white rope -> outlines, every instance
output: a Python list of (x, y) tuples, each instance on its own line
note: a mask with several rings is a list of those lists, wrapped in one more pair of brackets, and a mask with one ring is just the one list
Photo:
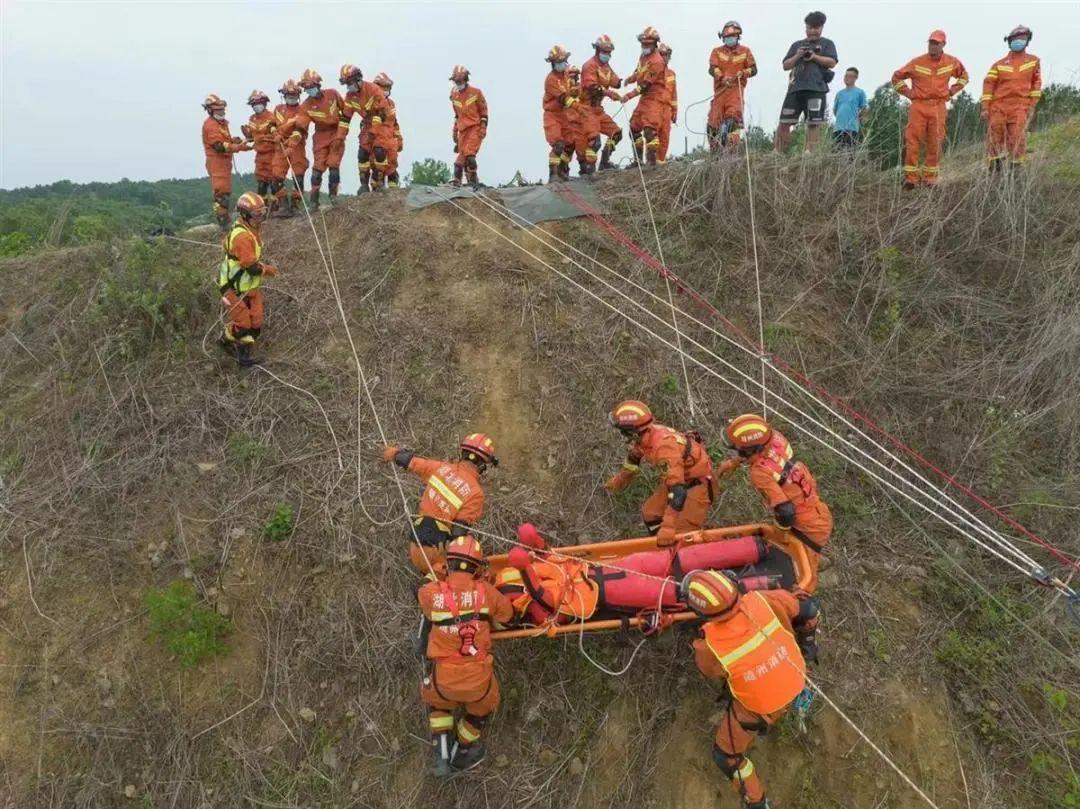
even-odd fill
[[(960, 514), (958, 514), (956, 510), (949, 507), (948, 503), (950, 499), (946, 497), (944, 498), (945, 502), (939, 500), (921, 490), (914, 484), (892, 469), (830, 428), (792, 405), (780, 396), (780, 401), (792, 407), (797, 412), (804, 417), (808, 419), (817, 426), (820, 427), (851, 448), (868, 459), (876, 465), (893, 476), (899, 481), (912, 489), (921, 496), (926, 498), (939, 507), (944, 508), (952, 515), (976, 530), (985, 535), (989, 539), (999, 544), (1004, 544), (1004, 546), (1030, 565), (1033, 570), (1038, 568), (1035, 562), (1006, 542), (998, 535), (979, 523), (980, 522), (970, 520)], [(597, 280), (602, 284), (644, 311), (656, 320), (660, 321), (663, 325), (667, 325), (664, 321), (655, 314), (647, 309), (638, 302), (623, 293), (622, 290), (608, 283), (591, 272), (580, 263), (555, 248), (536, 235), (537, 232), (542, 233), (546, 236), (552, 236), (544, 231), (536, 231), (528, 228), (525, 232), (564, 258), (570, 263), (579, 267), (583, 270), (591, 277)], [(752, 384), (759, 384), (740, 369), (733, 365), (729, 362), (695, 341), (693, 338), (688, 338), (688, 340), (727, 367), (731, 369), (746, 380)], [(871, 473), (864, 467), (858, 464), (853, 460), (812, 433), (796, 423), (795, 426), (846, 460), (850, 461), (880, 482), (887, 483)], [(976, 538), (970, 536), (961, 528), (955, 524), (941, 518), (949, 525), (973, 541), (985, 548), (986, 546)], [(899, 492), (913, 502), (936, 516), (940, 516), (922, 504), (915, 500), (905, 493)], [(746, 394), (746, 391), (737, 385), (733, 385), (729, 380), (717, 374), (717, 376), (734, 388)], [(610, 268), (606, 268), (610, 272), (631, 284), (633, 286), (641, 287), (626, 279)], [(480, 199), (484, 200), (487, 205), (498, 212), (491, 203), (491, 199), (481, 194)], [(576, 285), (580, 286), (574, 281), (549, 265), (545, 265), (552, 269), (558, 274), (570, 281)], [(521, 247), (511, 240), (510, 241), (518, 247), (535, 259), (542, 262), (538, 257)], [(1014, 564), (1013, 566), (1027, 574), (1029, 572)], [(708, 372), (716, 375), (714, 371), (702, 365)], [(666, 344), (670, 346), (671, 344), (661, 338), (657, 338)], [(991, 552), (1000, 557), (1000, 554), (995, 553), (993, 550), (988, 548)], [(618, 313), (626, 317), (624, 313), (616, 309)], [(594, 262), (603, 266), (599, 261), (593, 259)], [(607, 302), (602, 299), (597, 298), (606, 304)], [(691, 358), (692, 361), (699, 362), (695, 359)], [(654, 336), (658, 336), (650, 332), (648, 332)], [(658, 297), (653, 295), (654, 300)], [(966, 511), (961, 508), (961, 512)], [(629, 319), (633, 321), (633, 318), (626, 318)], [(510, 219), (504, 215), (504, 218)]]

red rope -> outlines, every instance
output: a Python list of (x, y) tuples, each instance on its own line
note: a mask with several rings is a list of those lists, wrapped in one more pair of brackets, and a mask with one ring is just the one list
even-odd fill
[(993, 504), (940, 468), (916, 450), (880, 426), (868, 416), (861, 413), (846, 402), (809, 378), (780, 357), (758, 345), (700, 294), (649, 253), (570, 188), (564, 188), (559, 191), (585, 214), (594, 224), (622, 245), (646, 265), (671, 282), (679, 293), (685, 295), (724, 324), (750, 350), (764, 354), (769, 360), (821, 396), (935, 473), (949, 484), (992, 513), (1013, 528), (1048, 551), (1061, 562), (1080, 571), (1080, 563), (1020, 523), (1007, 512)]

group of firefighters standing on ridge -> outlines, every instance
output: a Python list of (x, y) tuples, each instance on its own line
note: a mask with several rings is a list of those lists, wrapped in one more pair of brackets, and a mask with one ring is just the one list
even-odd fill
[[(659, 547), (677, 555), (680, 535), (704, 528), (721, 479), (747, 465), (750, 485), (759, 492), (776, 525), (806, 547), (812, 568), (807, 590), (748, 590), (728, 571), (716, 569), (683, 570), (676, 586), (679, 601), (704, 619), (692, 650), (701, 673), (724, 689), (724, 708), (714, 736), (713, 759), (749, 808), (768, 809), (764, 784), (746, 754), (757, 735), (780, 720), (806, 687), (806, 663), (816, 661), (817, 602), (815, 597), (819, 556), (832, 535), (833, 517), (819, 494), (816, 480), (785, 437), (760, 416), (746, 413), (731, 420), (724, 429), (726, 444), (735, 453), (715, 466), (699, 433), (680, 431), (658, 423), (646, 403), (628, 399), (616, 405), (608, 419), (628, 442), (626, 461), (605, 487), (615, 493), (628, 487), (644, 462), (660, 470), (658, 486), (641, 506), (642, 520)], [(477, 432), (462, 439), (457, 460), (428, 459), (400, 446), (385, 446), (381, 457), (420, 478), (426, 484), (408, 535), (410, 562), (426, 578), (417, 593), (423, 617), (422, 650), (433, 666), (421, 685), (421, 699), (427, 707), (433, 748), (433, 772), (441, 778), (474, 767), (484, 758), (483, 729), (501, 701), (492, 652), (492, 630), (528, 619), (530, 605), (540, 605), (557, 618), (559, 584), (543, 577), (547, 546), (533, 525), (523, 524), (505, 570), (492, 582), (475, 529), (484, 512), (483, 474), (499, 463), (491, 437)], [(597, 591), (600, 587), (583, 571), (580, 584)]]

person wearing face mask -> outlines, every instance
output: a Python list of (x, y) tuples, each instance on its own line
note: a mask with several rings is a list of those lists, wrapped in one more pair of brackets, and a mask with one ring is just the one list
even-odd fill
[(584, 105), (581, 101), (581, 72), (579, 68), (570, 64), (566, 70), (572, 94), (579, 100), (565, 110), (571, 145), (571, 153), (576, 155), (579, 168), (579, 176), (589, 176), (595, 169), (596, 154), (585, 137), (585, 118)]
[(230, 224), (229, 216), (233, 162), (233, 154), (249, 150), (253, 147), (242, 138), (232, 136), (225, 116), (226, 102), (217, 95), (211, 94), (205, 98), (202, 106), (208, 115), (202, 126), (202, 138), (204, 149), (206, 169), (210, 178), (213, 198), (213, 214), (222, 232), (227, 232)]
[(382, 89), (386, 98), (386, 110), (384, 122), (388, 136), (386, 151), (386, 161), (385, 178), (387, 187), (398, 188), (400, 181), (398, 170), (399, 153), (403, 150), (404, 141), (396, 111), (396, 104), (390, 97), (393, 84), (392, 80), (385, 72), (381, 72), (374, 78), (374, 83)]
[(570, 163), (574, 149), (574, 134), (569, 112), (580, 100), (579, 93), (572, 85), (568, 70), (570, 53), (557, 44), (551, 48), (545, 59), (552, 67), (545, 79), (542, 105), (543, 109), (543, 123), (545, 138), (550, 147), (548, 160), (549, 168), (549, 181), (564, 180), (569, 177)]
[(725, 147), (735, 147), (740, 142), (744, 117), (744, 98), (748, 79), (756, 75), (758, 71), (755, 59), (750, 49), (741, 44), (742, 29), (738, 21), (727, 21), (718, 34), (723, 44), (713, 49), (709, 61), (709, 73), (713, 80), (713, 95), (707, 122), (707, 135), (710, 148), (714, 153)]
[(636, 89), (624, 94), (620, 100), (625, 104), (634, 97), (641, 97), (631, 117), (630, 126), (637, 163), (646, 162), (649, 166), (656, 165), (660, 143), (659, 135), (664, 119), (670, 115), (665, 78), (666, 66), (657, 48), (661, 37), (656, 29), (650, 26), (636, 37), (641, 44), (641, 53), (636, 69), (626, 80), (626, 84), (637, 84)]
[(329, 169), (329, 202), (331, 206), (336, 199), (340, 181), (340, 165), (344, 152), (345, 140), (348, 130), (348, 120), (342, 121), (344, 100), (336, 89), (322, 89), (322, 77), (313, 69), (306, 69), (299, 83), (306, 97), (301, 104), (297, 115), (285, 123), (279, 130), (282, 137), (298, 138), (300, 132), (307, 132), (309, 126), (314, 125), (313, 146), (313, 163), (309, 203), (312, 209), (319, 209), (322, 175)]
[(347, 90), (340, 124), (343, 137), (347, 137), (349, 125), (354, 115), (361, 119), (358, 154), (358, 163), (360, 178), (358, 195), (381, 189), (388, 165), (388, 149), (391, 145), (392, 131), (385, 123), (388, 113), (387, 101), (383, 89), (373, 82), (364, 81), (361, 70), (353, 65), (345, 65), (341, 68), (339, 81)]
[[(307, 134), (306, 130), (295, 130), (287, 140), (282, 140), (279, 133), (274, 152), (274, 176), (284, 180), (291, 170), (292, 176), (291, 185), (287, 195), (284, 184), (277, 191), (278, 203), (276, 216), (289, 217), (302, 208), (302, 202), (304, 187), (304, 177), (309, 165), (306, 153), (306, 142)], [(274, 114), (279, 130), (284, 124), (297, 116), (300, 109), (301, 87), (291, 78), (286, 80), (279, 90), (285, 102), (275, 107)]]
[(789, 72), (789, 82), (788, 91), (783, 103), (775, 140), (776, 151), (786, 153), (790, 145), (792, 128), (804, 117), (807, 125), (806, 152), (813, 151), (819, 142), (821, 128), (826, 122), (826, 97), (829, 91), (829, 84), (834, 76), (832, 68), (838, 63), (836, 47), (832, 41), (822, 36), (826, 15), (818, 10), (805, 16), (805, 38), (792, 43), (782, 63), (784, 70)]
[(1009, 158), (1014, 167), (1022, 164), (1026, 158), (1026, 135), (1036, 107), (1042, 96), (1041, 60), (1026, 50), (1033, 36), (1031, 29), (1025, 26), (1017, 26), (1004, 38), (1009, 47), (1009, 53), (991, 66), (984, 80), (981, 101), (981, 116), (988, 121), (988, 158), (991, 171), (1000, 171)]
[(670, 140), (671, 126), (677, 123), (678, 102), (677, 91), (677, 78), (675, 73), (670, 67), (670, 60), (672, 53), (671, 47), (665, 43), (661, 43), (657, 49), (664, 61), (665, 69), (664, 81), (668, 103), (670, 108), (670, 114), (663, 117), (659, 134), (659, 146), (657, 152), (657, 162), (662, 163), (666, 162)]
[(468, 182), (475, 188), (479, 187), (477, 156), (481, 145), (487, 133), (488, 119), (488, 108), (484, 94), (480, 89), (470, 85), (470, 72), (464, 65), (455, 65), (449, 79), (455, 84), (449, 96), (454, 114), (454, 121), (452, 131), (453, 145), (456, 153), (452, 185), (460, 187), (464, 173)]
[(257, 183), (257, 192), (266, 199), (272, 210), (276, 205), (277, 193), (281, 185), (275, 180), (273, 168), (274, 153), (278, 150), (275, 140), (277, 125), (275, 114), (268, 110), (269, 98), (262, 90), (255, 90), (249, 95), (247, 103), (252, 107), (253, 113), (246, 124), (240, 128), (246, 139), (253, 141), (255, 154), (255, 175)]
[[(581, 73), (583, 137), (586, 142), (585, 156), (591, 167), (595, 165), (599, 153), (599, 170), (613, 169), (610, 159), (617, 145), (622, 140), (622, 131), (603, 109), (604, 98), (619, 101), (621, 96), (614, 91), (621, 87), (621, 79), (610, 66), (610, 60), (614, 47), (611, 37), (605, 34), (600, 36), (592, 44), (595, 54), (583, 64)], [(601, 150), (601, 137), (607, 137)]]

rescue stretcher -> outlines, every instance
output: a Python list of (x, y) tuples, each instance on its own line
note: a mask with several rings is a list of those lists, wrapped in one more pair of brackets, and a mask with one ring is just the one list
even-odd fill
[[(759, 562), (734, 570), (740, 580), (768, 578), (771, 586), (791, 590), (809, 591), (814, 576), (806, 547), (788, 532), (772, 524), (758, 523), (727, 527), (710, 528), (680, 535), (673, 546), (659, 547), (655, 536), (562, 547), (551, 547), (547, 550), (557, 557), (581, 561), (596, 566), (609, 565), (618, 566), (619, 561), (633, 554), (650, 551), (676, 551), (703, 546), (712, 543), (757, 537), (767, 545), (767, 552)], [(659, 631), (674, 623), (696, 620), (700, 617), (680, 603), (657, 614), (642, 614), (580, 620), (564, 623), (550, 621), (538, 626), (498, 629), (492, 632), (492, 639), (498, 641), (536, 637), (552, 637), (569, 633), (594, 632), (636, 628), (648, 632)], [(507, 554), (488, 556), (489, 571), (494, 578), (509, 564)]]

